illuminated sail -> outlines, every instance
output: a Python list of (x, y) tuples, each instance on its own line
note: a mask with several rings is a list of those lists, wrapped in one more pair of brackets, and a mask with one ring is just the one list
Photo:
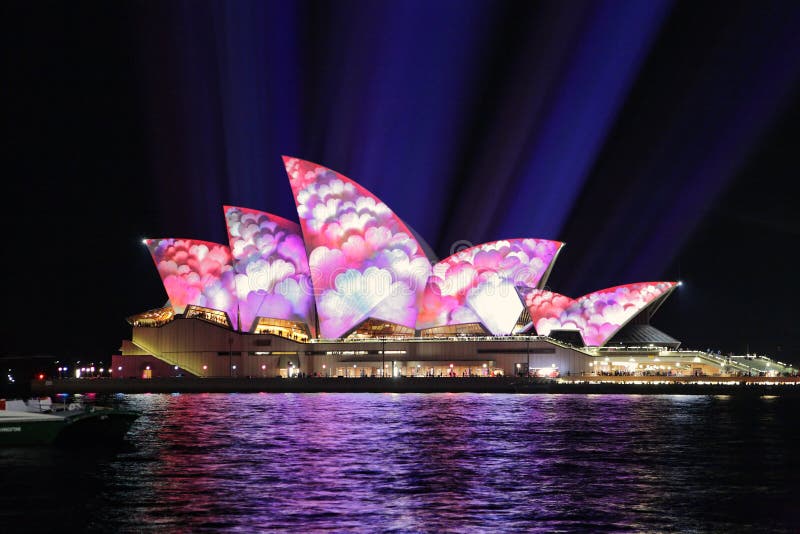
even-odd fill
[(550, 291), (535, 289), (521, 291), (530, 314), (537, 333), (545, 336), (555, 329), (571, 329), (580, 331), (586, 344), (590, 346), (602, 346), (623, 326), (661, 296), (665, 296), (677, 286), (677, 282), (645, 282), (621, 285), (601, 290), (573, 299)]
[(347, 177), (314, 163), (294, 158), (283, 157), (295, 200), (308, 256), (321, 335), (326, 338), (340, 337), (368, 318), (378, 318), (410, 328), (415, 328), (419, 305), (431, 267), (424, 252), (403, 222), (377, 197)]
[(235, 284), (242, 330), (252, 331), (254, 322), (258, 317), (304, 322), (314, 333), (314, 307), (309, 267), (299, 225), (283, 218), (261, 211), (241, 207), (225, 206), (224, 209), (235, 275)]
[(144, 240), (155, 263), (172, 306), (176, 313), (183, 313), (188, 305), (215, 309), (227, 313), (232, 328), (237, 328), (236, 298), (234, 290), (234, 273), (230, 249), (222, 244), (190, 239), (161, 238)]
[(537, 288), (544, 284), (546, 277), (563, 243), (541, 239), (509, 239), (482, 244), (458, 252), (434, 265), (425, 291), (417, 325), (419, 329), (480, 322), (494, 335), (511, 334), (523, 309), (523, 305), (517, 293), (516, 287)]

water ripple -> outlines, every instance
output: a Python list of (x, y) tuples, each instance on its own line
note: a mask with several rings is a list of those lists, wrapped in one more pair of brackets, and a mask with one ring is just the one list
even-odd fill
[(766, 529), (776, 533), (797, 531), (795, 488), (800, 479), (794, 448), (798, 442), (798, 402), (790, 399), (743, 402), (734, 398), (667, 396), (567, 395), (405, 394), (206, 394), (198, 395), (129, 395), (120, 402), (143, 413), (130, 432), (130, 449), (113, 454), (79, 451), (6, 449), (0, 455), (5, 490), (0, 498), (0, 523), (27, 531), (64, 529), (106, 532), (258, 532), (269, 531), (320, 532), (742, 532)]

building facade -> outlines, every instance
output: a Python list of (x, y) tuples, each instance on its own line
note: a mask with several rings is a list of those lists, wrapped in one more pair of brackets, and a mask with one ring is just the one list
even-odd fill
[(243, 207), (223, 206), (229, 241), (228, 245), (191, 239), (162, 238), (145, 240), (169, 298), (167, 305), (128, 318), (133, 333), (113, 362), (114, 375), (123, 378), (186, 374), (197, 376), (414, 376), (449, 377), (513, 375), (557, 376), (614, 373), (720, 373), (737, 367), (711, 354), (678, 352), (679, 342), (650, 326), (650, 318), (680, 283), (668, 281), (629, 283), (573, 298), (551, 291), (544, 286), (564, 243), (540, 238), (506, 239), (474, 246), (439, 261), (391, 209), (366, 189), (341, 174), (308, 161), (285, 157), (284, 162), (297, 208), (299, 224), (268, 213)]

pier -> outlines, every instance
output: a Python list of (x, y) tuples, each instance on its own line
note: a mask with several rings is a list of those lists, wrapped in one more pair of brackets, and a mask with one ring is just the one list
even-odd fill
[(617, 376), (607, 377), (587, 376), (552, 380), (511, 377), (432, 378), (410, 377), (388, 378), (322, 378), (318, 377), (298, 378), (203, 378), (181, 377), (145, 379), (76, 379), (32, 380), (31, 395), (45, 395), (87, 393), (128, 393), (251, 393), (255, 392), (274, 393), (519, 393), (528, 394), (675, 394), (698, 395), (785, 395), (800, 396), (800, 377), (663, 377)]

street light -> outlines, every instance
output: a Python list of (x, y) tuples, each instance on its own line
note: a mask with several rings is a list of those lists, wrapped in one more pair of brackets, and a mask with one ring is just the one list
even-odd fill
[(527, 364), (526, 373), (526, 377), (530, 378), (530, 335), (528, 335), (527, 338), (526, 344)]
[(229, 371), (232, 378), (233, 375), (233, 371), (234, 367), (232, 365), (232, 348), (233, 338), (229, 336), (228, 340), (229, 346)]

